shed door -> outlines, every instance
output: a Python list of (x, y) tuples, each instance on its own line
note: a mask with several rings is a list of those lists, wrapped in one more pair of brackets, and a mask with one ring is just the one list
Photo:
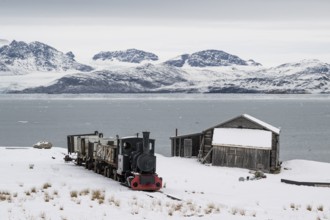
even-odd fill
[(227, 153), (227, 158), (228, 156), (227, 162), (227, 166), (232, 167), (243, 167), (243, 150), (239, 148), (228, 148)]
[(192, 139), (184, 139), (184, 157), (192, 157)]

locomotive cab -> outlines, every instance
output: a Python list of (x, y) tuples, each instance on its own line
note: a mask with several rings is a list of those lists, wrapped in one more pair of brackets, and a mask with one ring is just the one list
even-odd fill
[(149, 139), (149, 132), (143, 132), (143, 138), (135, 137), (121, 138), (118, 142), (119, 146), (118, 147), (119, 150), (118, 155), (118, 165), (117, 174), (121, 177), (121, 181), (133, 189), (138, 190), (148, 190), (152, 191), (161, 189), (162, 184), (162, 179), (155, 173), (156, 169), (156, 156), (154, 155), (155, 139)]

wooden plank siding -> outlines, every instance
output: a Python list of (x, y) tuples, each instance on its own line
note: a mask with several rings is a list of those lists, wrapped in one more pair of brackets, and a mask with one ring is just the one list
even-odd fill
[(269, 171), (270, 167), (269, 158), (270, 151), (266, 150), (246, 148), (242, 148), (222, 146), (214, 146), (213, 153), (212, 161), (212, 165), (217, 166), (221, 166), (236, 167), (257, 170)]

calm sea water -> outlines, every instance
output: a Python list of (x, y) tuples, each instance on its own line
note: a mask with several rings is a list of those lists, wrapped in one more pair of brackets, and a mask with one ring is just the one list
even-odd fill
[(151, 136), (156, 139), (157, 152), (166, 156), (170, 156), (170, 142), (169, 137), (175, 135), (175, 128), (178, 128), (180, 134), (195, 133), (242, 114), (246, 113), (277, 127), (281, 127), (280, 144), (280, 160), (299, 159), (306, 159), (330, 162), (330, 95), (262, 95), (190, 94), (119, 94), (103, 95), (98, 95), (0, 95), (0, 146), (30, 146), (41, 140), (47, 140), (59, 147), (66, 147), (66, 138), (67, 134), (89, 133), (97, 130), (103, 132), (105, 136), (113, 136), (117, 135), (124, 136), (132, 135), (145, 130), (151, 131)]

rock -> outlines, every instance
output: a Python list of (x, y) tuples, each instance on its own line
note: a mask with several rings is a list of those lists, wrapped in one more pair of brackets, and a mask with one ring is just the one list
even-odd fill
[(47, 141), (40, 141), (38, 142), (34, 145), (33, 146), (34, 148), (43, 149), (48, 149), (52, 148), (52, 143), (51, 143)]

